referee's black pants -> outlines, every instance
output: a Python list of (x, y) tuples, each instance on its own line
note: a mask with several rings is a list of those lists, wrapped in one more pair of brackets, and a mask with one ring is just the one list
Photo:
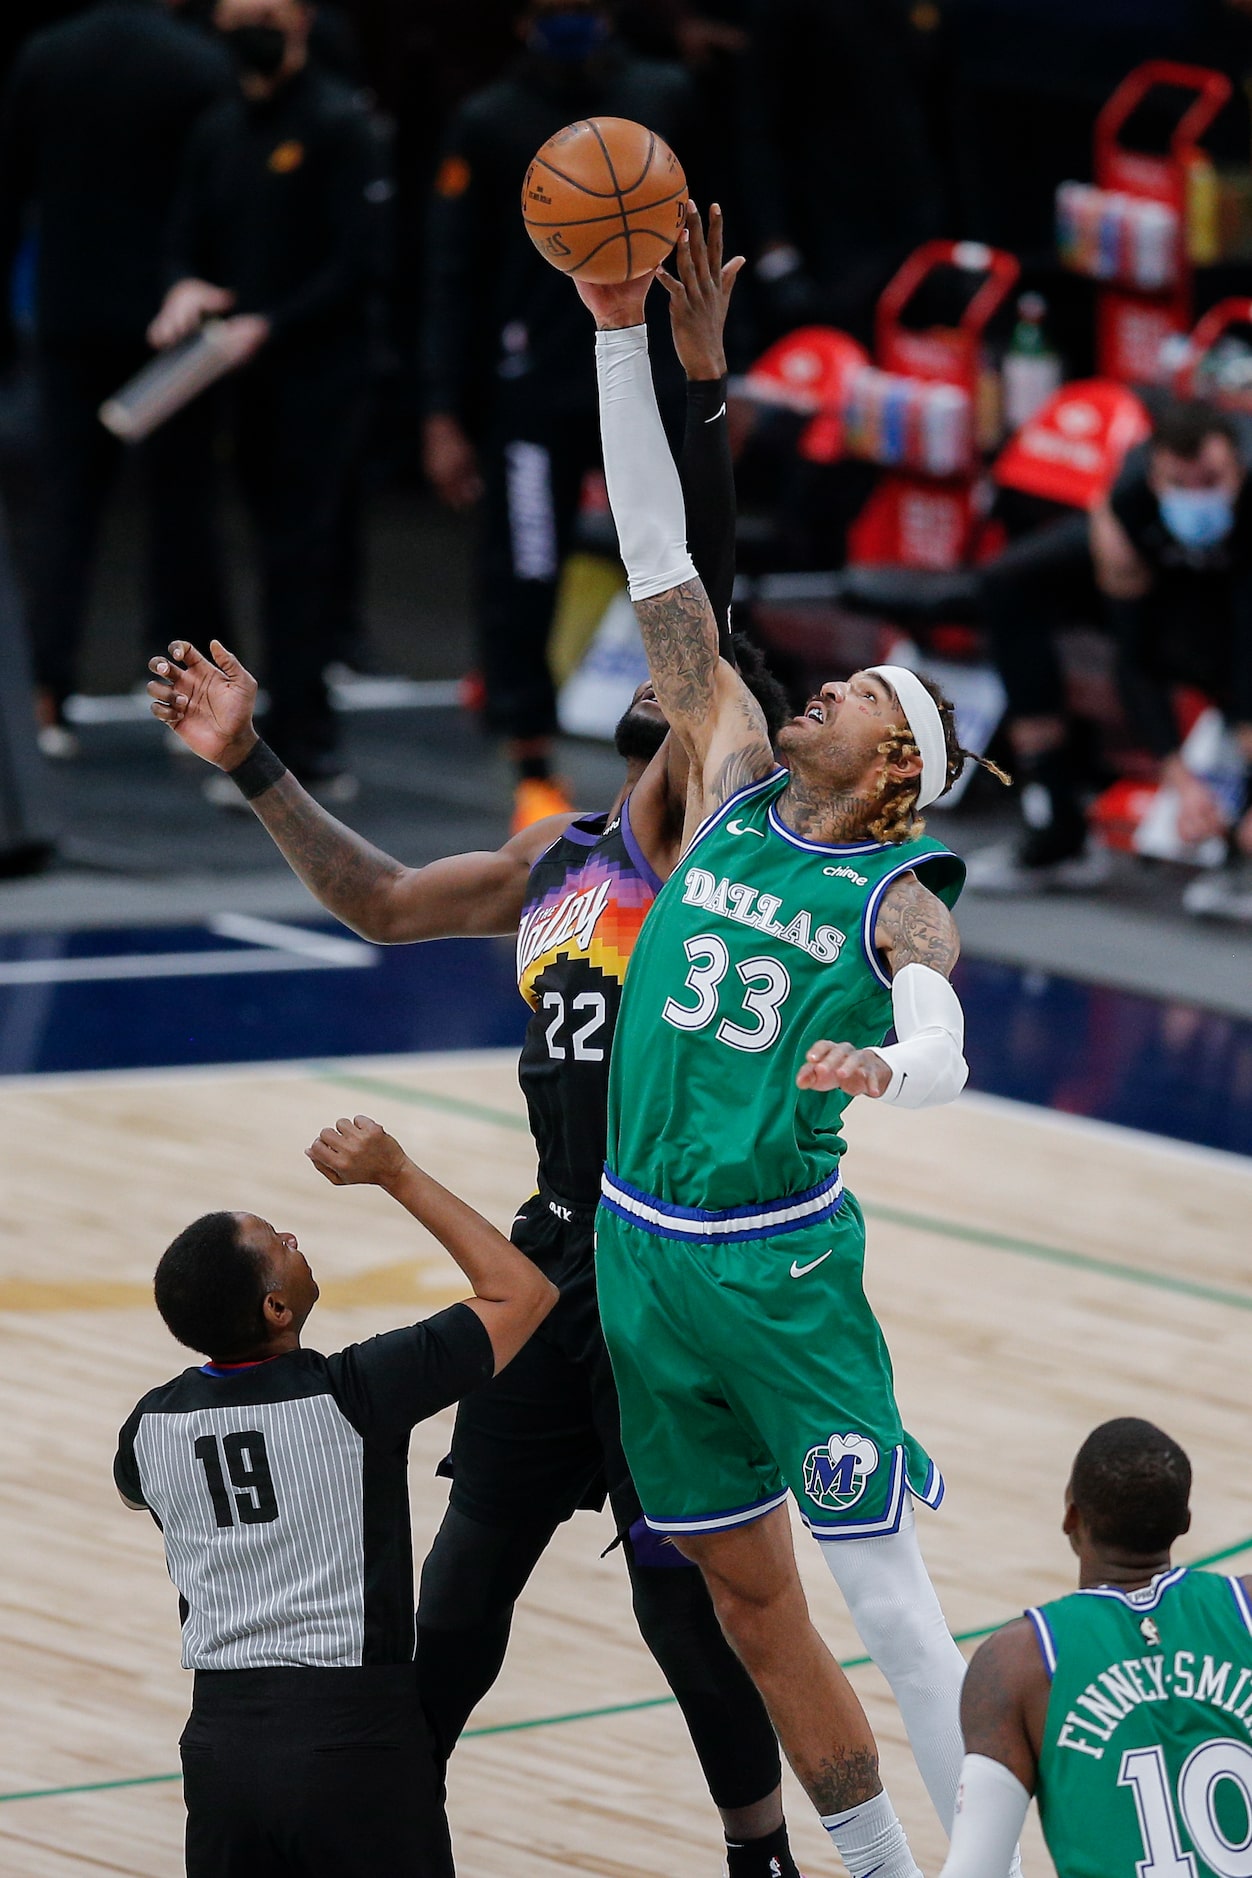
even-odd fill
[(410, 1664), (340, 1669), (289, 1668), (196, 1672), (192, 1712), (181, 1740), (187, 1820), (186, 1869), (189, 1878), (451, 1878), (454, 1870), (439, 1776)]

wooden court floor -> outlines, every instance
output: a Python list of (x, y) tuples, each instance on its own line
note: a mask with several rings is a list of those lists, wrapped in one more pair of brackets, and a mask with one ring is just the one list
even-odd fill
[[(33, 1079), (0, 1083), (0, 1496), (0, 1871), (8, 1878), (120, 1873), (165, 1878), (181, 1869), (177, 1744), (190, 1682), (178, 1666), (177, 1610), (152, 1522), (120, 1507), (109, 1476), (117, 1429), (141, 1393), (184, 1365), (150, 1305), (150, 1272), (164, 1244), (202, 1210), (243, 1206), (297, 1231), (324, 1288), (309, 1340), (326, 1349), (439, 1307), (464, 1289), (442, 1251), (379, 1193), (326, 1187), (301, 1155), (317, 1128), (345, 1111), (374, 1113), (436, 1173), (505, 1227), (534, 1173), (511, 1057), (494, 1053), (224, 1071)], [(939, 1514), (918, 1513), (922, 1541), (954, 1632), (974, 1633), (1072, 1585), (1071, 1561), (1058, 1529), (1062, 1486), (1075, 1446), (1098, 1419), (1129, 1412), (1156, 1418), (1188, 1447), (1196, 1469), (1195, 1526), (1180, 1557), (1229, 1556), (1228, 1569), (1252, 1570), (1252, 1476), (1247, 1468), (1247, 1379), (1252, 1367), (1252, 1164), (973, 1097), (950, 1109), (914, 1116), (855, 1106), (847, 1173), (869, 1216), (868, 1288), (888, 1332), (906, 1419), (944, 1466), (949, 1497)], [(717, 1874), (720, 1834), (676, 1713), (633, 1629), (620, 1561), (598, 1557), (611, 1535), (605, 1520), (581, 1514), (560, 1533), (520, 1609), (509, 1662), (454, 1761), (450, 1805), (462, 1878), (536, 1878), (554, 1868), (626, 1878), (649, 1871)], [(864, 1666), (852, 1672), (879, 1735), (887, 1781), (928, 1874), (942, 1863), (943, 1844), (881, 1677)], [(431, 1476), (448, 1438), (449, 1415), (418, 1430), (412, 1449), (418, 1555), (442, 1514), (446, 1488)], [(861, 1652), (814, 1544), (799, 1536), (800, 1563), (820, 1627), (844, 1659)], [(812, 1878), (837, 1871), (828, 1843), (792, 1786), (793, 1842)], [(1028, 1872), (1050, 1871), (1031, 1821)]]

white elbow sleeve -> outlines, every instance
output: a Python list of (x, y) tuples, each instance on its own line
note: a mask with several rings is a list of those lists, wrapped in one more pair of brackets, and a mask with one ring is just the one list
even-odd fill
[(649, 361), (647, 327), (641, 326), (596, 333), (596, 357), (604, 466), (610, 503), (632, 600), (648, 599), (697, 577), (687, 546), (685, 508), (679, 475), (660, 419)]
[(891, 1067), (892, 1079), (881, 1100), (907, 1108), (919, 1108), (951, 1102), (965, 1086), (969, 1071), (963, 1055), (964, 1025), (962, 1007), (948, 979), (930, 967), (915, 963), (904, 966), (892, 981), (892, 1003), (897, 1042), (875, 1051)]
[(956, 1810), (948, 1856), (939, 1878), (1007, 1878), (1029, 1806), (1030, 1796), (1015, 1775), (1004, 1764), (983, 1755), (966, 1754), (962, 1765)]

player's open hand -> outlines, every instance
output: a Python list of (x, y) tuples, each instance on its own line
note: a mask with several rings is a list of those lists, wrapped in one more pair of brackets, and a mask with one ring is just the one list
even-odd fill
[(598, 330), (612, 330), (643, 325), (647, 295), (656, 276), (655, 271), (650, 271), (620, 284), (598, 285), (574, 279), (578, 294), (593, 315)]
[(882, 1096), (889, 1086), (892, 1072), (888, 1064), (873, 1050), (859, 1049), (847, 1043), (822, 1040), (812, 1046), (806, 1053), (806, 1059), (796, 1078), (798, 1088), (826, 1092), (838, 1089), (851, 1095)]
[(710, 210), (707, 242), (696, 204), (688, 202), (685, 226), (676, 249), (677, 278), (662, 268), (657, 274), (670, 297), (671, 322), (676, 350), (689, 380), (716, 380), (727, 372), (722, 333), (735, 280), (745, 263), (742, 256), (723, 262), (724, 233), (722, 211), (715, 203)]
[(186, 641), (171, 642), (168, 658), (154, 657), (148, 664), (153, 676), (147, 687), (153, 715), (173, 730), (187, 746), (204, 759), (228, 771), (241, 763), (258, 740), (252, 721), (258, 682), (217, 639), (210, 645), (211, 660)]
[(305, 1153), (322, 1175), (335, 1185), (372, 1184), (386, 1187), (406, 1169), (410, 1161), (399, 1143), (379, 1124), (367, 1116), (358, 1115), (352, 1119), (340, 1118), (335, 1125), (324, 1128)]

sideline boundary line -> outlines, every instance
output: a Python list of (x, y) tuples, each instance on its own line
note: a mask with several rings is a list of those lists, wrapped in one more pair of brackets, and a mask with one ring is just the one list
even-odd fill
[[(676, 1704), (676, 1698), (669, 1694), (617, 1704), (465, 1729), (462, 1739), (482, 1738), (634, 1713)], [(0, 1793), (0, 1804), (123, 1789), (172, 1782), (182, 1778), (181, 1771), (40, 1789)], [(1203, 1569), (1252, 1550), (1252, 1534), (1245, 1538), (1192, 1561), (1188, 1569)], [(982, 1640), (1012, 1620), (1011, 1616), (995, 1623), (955, 1634), (954, 1640), (959, 1644)], [(873, 1658), (863, 1655), (840, 1661), (844, 1671), (870, 1666)]]

